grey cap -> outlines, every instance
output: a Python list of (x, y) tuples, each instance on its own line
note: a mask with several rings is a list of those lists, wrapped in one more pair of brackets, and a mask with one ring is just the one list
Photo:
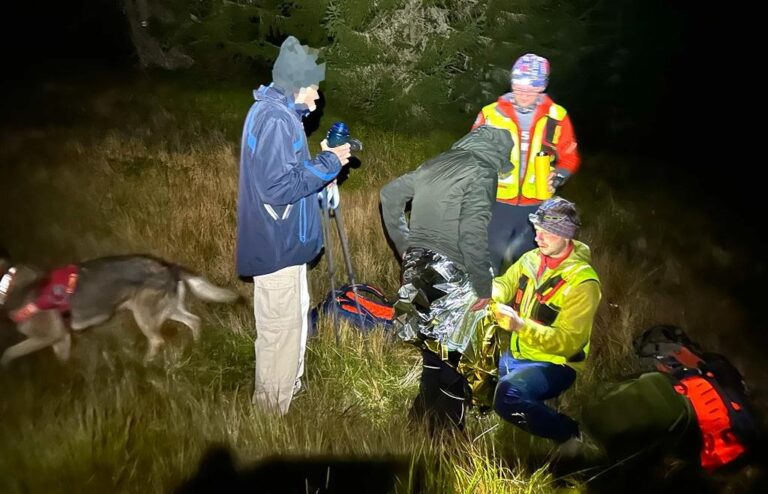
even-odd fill
[(325, 63), (317, 64), (319, 50), (311, 48), (305, 45), (301, 45), (297, 38), (290, 36), (281, 45), (279, 54), (273, 66), (272, 73), (273, 83), (286, 91), (295, 92), (301, 88), (319, 84), (325, 77)]

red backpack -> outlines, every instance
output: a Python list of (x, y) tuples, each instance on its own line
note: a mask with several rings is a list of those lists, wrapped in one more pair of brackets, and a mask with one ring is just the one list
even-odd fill
[(356, 328), (364, 332), (369, 332), (377, 328), (388, 330), (392, 327), (394, 319), (394, 312), (393, 303), (389, 301), (380, 289), (372, 285), (362, 283), (344, 285), (336, 289), (335, 293), (329, 293), (324, 301), (319, 304), (312, 312), (312, 328), (309, 335), (314, 335), (316, 331), (316, 322), (319, 312), (323, 312), (327, 315), (336, 316), (346, 321)]
[(679, 327), (661, 325), (650, 328), (634, 341), (635, 350), (646, 370), (655, 370), (666, 374), (671, 380), (676, 391), (687, 398), (694, 409), (702, 440), (700, 459), (701, 466), (709, 471), (731, 463), (743, 457), (748, 451), (757, 431), (755, 418), (748, 404), (748, 397), (743, 378), (735, 366), (720, 354), (704, 352)]

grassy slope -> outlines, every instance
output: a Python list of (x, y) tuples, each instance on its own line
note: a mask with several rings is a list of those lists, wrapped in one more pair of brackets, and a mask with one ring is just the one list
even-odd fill
[[(397, 479), (401, 493), (419, 487), (429, 492), (547, 492), (553, 489), (552, 476), (537, 468), (550, 446), (504, 426), (493, 416), (471, 419), (468, 437), (435, 439), (406, 427), (407, 404), (417, 387), (418, 357), (412, 350), (376, 335), (369, 339), (348, 333), (341, 348), (336, 348), (325, 324), (320, 338), (310, 344), (307, 367), (309, 388), (282, 422), (250, 407), (252, 319), (247, 306), (205, 308), (207, 330), (201, 345), (191, 348), (188, 335), (169, 326), (169, 348), (162, 360), (145, 367), (139, 359), (145, 343), (126, 318), (119, 318), (102, 331), (77, 338), (73, 362), (61, 367), (47, 351), (27, 358), (0, 375), (0, 389), (7, 390), (0, 407), (0, 492), (64, 491), (75, 485), (80, 492), (159, 492), (168, 490), (194, 471), (202, 453), (212, 444), (227, 443), (243, 464), (272, 455), (345, 455), (401, 458), (408, 467)], [(232, 267), (237, 187), (237, 153), (240, 124), (250, 100), (247, 90), (195, 88), (177, 80), (158, 85), (146, 78), (106, 89), (72, 84), (47, 87), (46, 113), (57, 115), (52, 125), (19, 125), (4, 134), (0, 155), (6, 165), (0, 172), (0, 237), (17, 259), (50, 266), (70, 260), (126, 252), (150, 252), (192, 266), (219, 283), (235, 286), (246, 296), (251, 288), (235, 279)], [(594, 330), (592, 367), (560, 401), (565, 410), (578, 416), (579, 404), (601, 381), (634, 369), (628, 345), (633, 333), (654, 322), (670, 322), (704, 330), (725, 326), (737, 306), (713, 287), (699, 287), (690, 261), (665, 248), (667, 224), (615, 196), (597, 173), (586, 170), (565, 192), (583, 205), (586, 226), (582, 236), (592, 246), (605, 297)], [(358, 279), (382, 286), (389, 293), (396, 291), (399, 269), (383, 237), (378, 212), (378, 190), (385, 182), (445, 148), (458, 136), (444, 129), (418, 135), (402, 135), (357, 125), (348, 120), (367, 148), (360, 156), (362, 164), (342, 186), (342, 204)], [(316, 302), (328, 291), (325, 260), (311, 274), (311, 294)], [(595, 156), (591, 161), (596, 170), (617, 166), (611, 157)], [(319, 126), (324, 129), (338, 117), (327, 113)], [(716, 343), (728, 336), (713, 330), (708, 337)], [(316, 150), (323, 130), (313, 133), (311, 144)]]

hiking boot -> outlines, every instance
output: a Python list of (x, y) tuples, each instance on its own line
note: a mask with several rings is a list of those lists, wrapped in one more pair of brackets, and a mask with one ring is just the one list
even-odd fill
[(603, 451), (596, 445), (586, 439), (582, 434), (571, 438), (557, 446), (550, 457), (550, 468), (559, 475), (571, 473), (591, 467), (599, 463), (602, 459), (604, 455)]

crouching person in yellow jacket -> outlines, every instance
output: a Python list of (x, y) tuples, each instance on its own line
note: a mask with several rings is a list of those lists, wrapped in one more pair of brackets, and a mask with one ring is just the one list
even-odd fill
[(493, 280), (492, 309), (501, 328), (510, 332), (510, 347), (500, 356), (498, 380), (492, 407), (504, 419), (533, 434), (563, 442), (580, 435), (577, 422), (546, 405), (543, 401), (558, 396), (572, 385), (589, 352), (589, 344), (593, 321), (601, 296), (599, 278), (592, 267), (589, 246), (573, 239), (580, 225), (574, 204), (559, 197), (552, 197), (528, 217), (535, 227), (535, 238), (538, 248), (526, 253), (501, 276)]

